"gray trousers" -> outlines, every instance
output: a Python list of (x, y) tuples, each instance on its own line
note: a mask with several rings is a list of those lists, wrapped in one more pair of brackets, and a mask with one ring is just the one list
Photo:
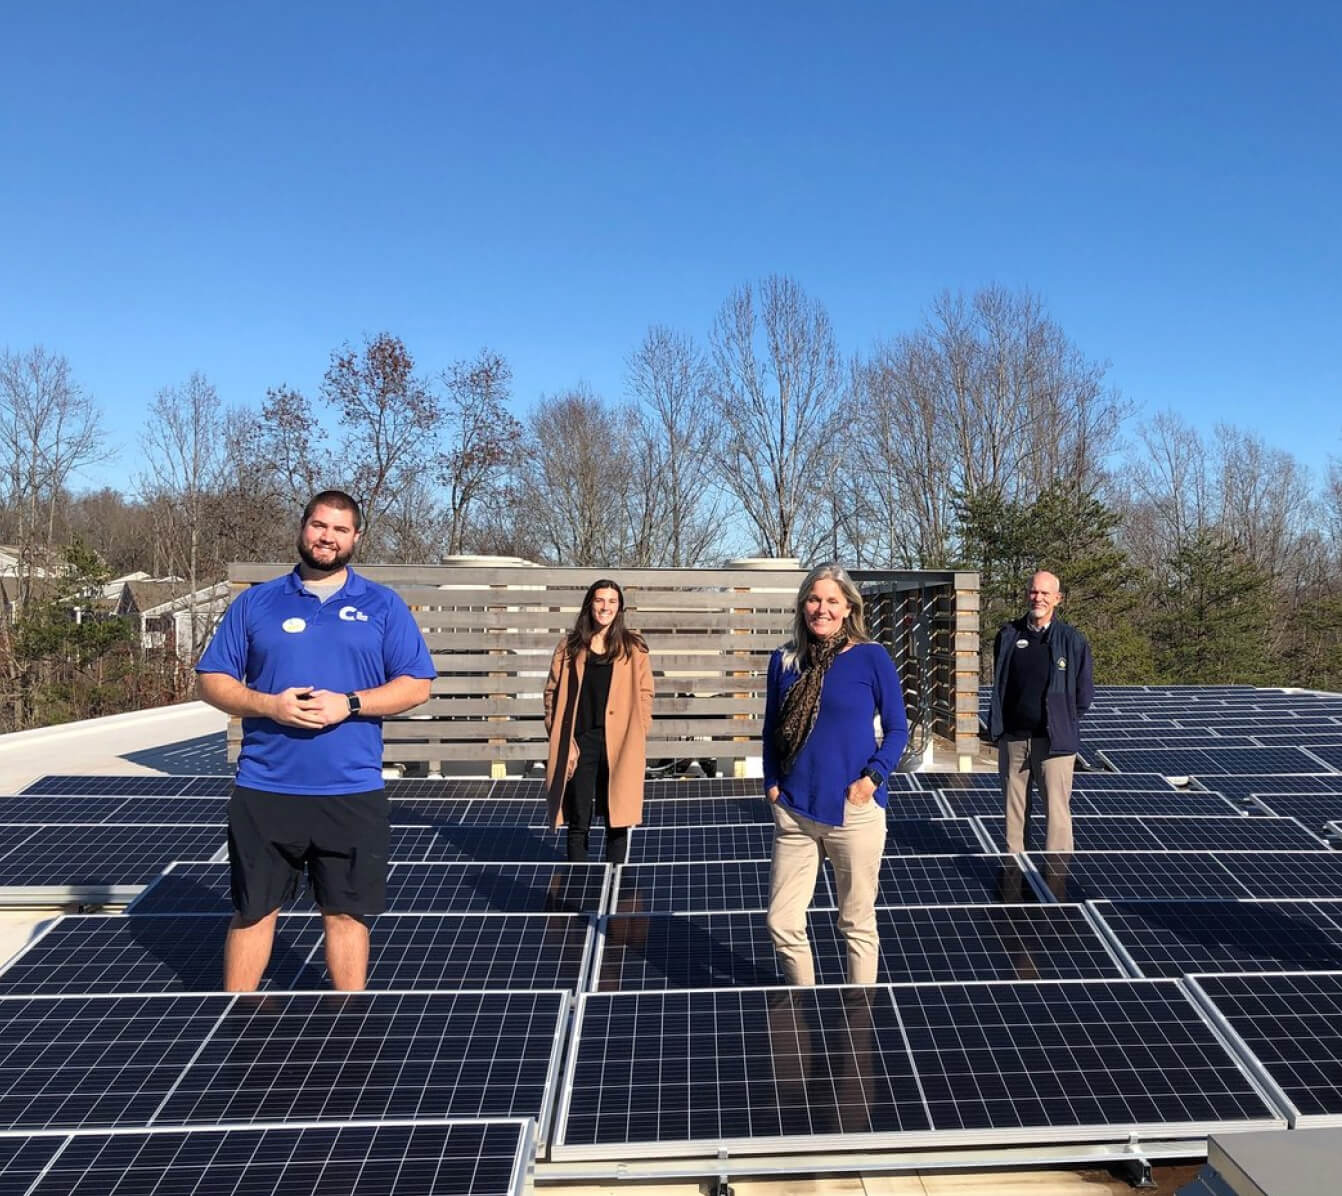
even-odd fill
[(1008, 852), (1026, 851), (1026, 830), (1032, 784), (1045, 799), (1047, 832), (1044, 850), (1051, 852), (1070, 852), (1074, 849), (1070, 801), (1075, 760), (1075, 755), (1049, 755), (1050, 740), (1047, 736), (1008, 735), (999, 740), (999, 768), (1005, 807), (1005, 827)]

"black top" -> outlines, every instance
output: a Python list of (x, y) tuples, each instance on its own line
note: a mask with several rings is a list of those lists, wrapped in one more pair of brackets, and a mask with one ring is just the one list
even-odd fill
[(1052, 662), (1049, 646), (1049, 635), (1052, 625), (1042, 630), (1031, 628), (1026, 621), (1016, 627), (1016, 635), (1007, 641), (1003, 649), (1010, 654), (1007, 666), (1003, 711), (1004, 728), (1007, 734), (1043, 735), (1047, 733), (1046, 696)]
[(605, 712), (608, 700), (611, 682), (613, 655), (599, 655), (589, 652), (587, 657), (574, 725), (574, 739), (604, 742)]

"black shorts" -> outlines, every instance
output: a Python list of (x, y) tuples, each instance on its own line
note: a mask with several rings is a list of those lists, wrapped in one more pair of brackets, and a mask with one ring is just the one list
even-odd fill
[(228, 803), (230, 883), (233, 906), (245, 923), (258, 920), (297, 897), (305, 870), (310, 879), (315, 902), (324, 913), (344, 913), (365, 921), (385, 910), (389, 839), (389, 803), (384, 790), (342, 795), (293, 795), (235, 787)]

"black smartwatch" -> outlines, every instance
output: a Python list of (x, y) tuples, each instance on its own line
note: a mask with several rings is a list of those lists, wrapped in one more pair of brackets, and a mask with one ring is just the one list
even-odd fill
[(353, 716), (358, 715), (361, 709), (361, 700), (357, 693), (350, 692), (345, 694), (349, 709), (349, 716)]
[(867, 767), (862, 770), (860, 775), (870, 780), (878, 790), (884, 783), (886, 779), (885, 775), (871, 767)]

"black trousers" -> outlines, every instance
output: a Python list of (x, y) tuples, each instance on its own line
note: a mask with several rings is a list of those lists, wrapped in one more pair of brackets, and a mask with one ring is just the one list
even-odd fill
[(589, 737), (585, 735), (579, 738), (579, 762), (566, 788), (564, 800), (564, 813), (567, 830), (567, 857), (570, 862), (583, 862), (588, 859), (590, 830), (594, 817), (599, 816), (606, 821), (606, 862), (620, 865), (626, 861), (629, 827), (613, 827), (609, 825), (609, 770), (603, 737)]

